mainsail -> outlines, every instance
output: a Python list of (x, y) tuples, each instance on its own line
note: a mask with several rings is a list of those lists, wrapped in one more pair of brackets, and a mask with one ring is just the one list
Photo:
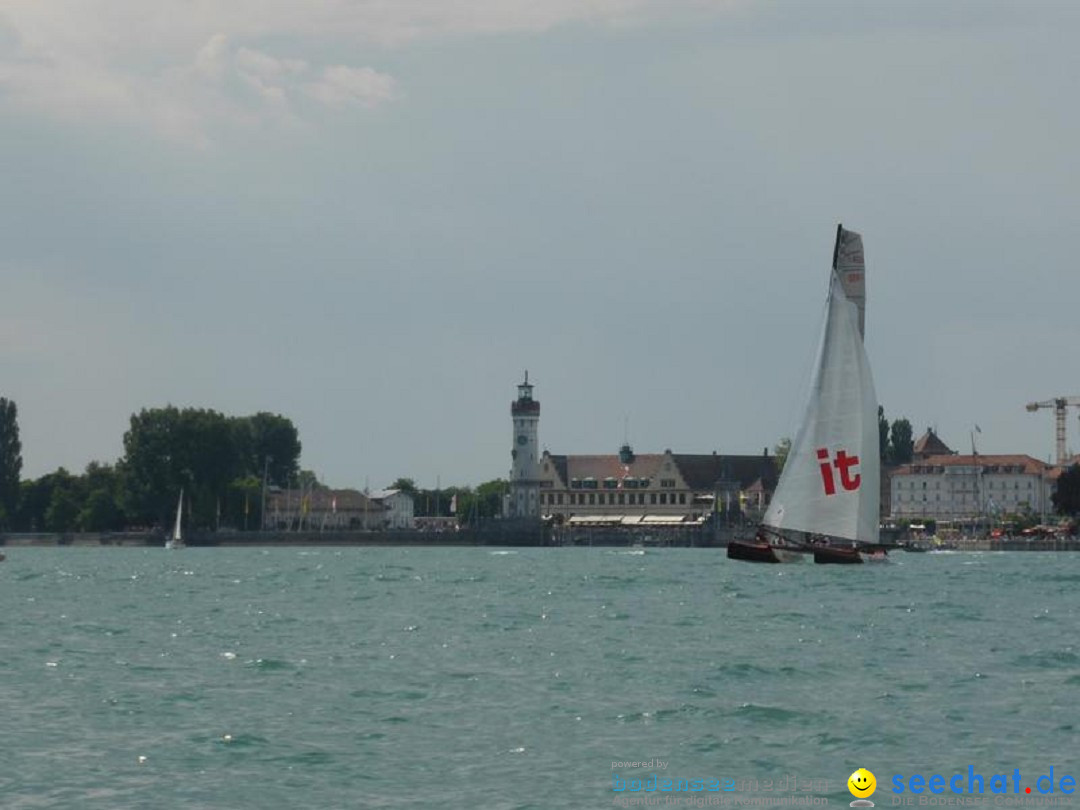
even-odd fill
[[(786, 535), (797, 532), (863, 543), (878, 543), (879, 530), (880, 472), (877, 402), (871, 373), (862, 338), (862, 310), (857, 302), (865, 302), (864, 269), (861, 236), (839, 228), (829, 288), (827, 311), (809, 398), (800, 428), (790, 450), (776, 490), (762, 523)], [(846, 292), (842, 267), (855, 294), (854, 302)]]
[(181, 489), (176, 514), (174, 528), (172, 536), (172, 544), (178, 546), (183, 543), (182, 534), (182, 517), (183, 495), (183, 489)]
[(835, 273), (840, 278), (846, 297), (857, 306), (858, 316), (859, 336), (865, 336), (865, 306), (866, 302), (865, 281), (865, 261), (861, 235), (855, 232), (845, 230), (838, 224), (833, 265)]

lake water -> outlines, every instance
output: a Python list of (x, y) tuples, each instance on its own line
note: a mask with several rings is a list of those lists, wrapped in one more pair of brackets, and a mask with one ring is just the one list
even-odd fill
[[(13, 548), (0, 566), (0, 808), (600, 808), (632, 796), (687, 807), (699, 799), (784, 807), (794, 797), (815, 797), (834, 807), (848, 806), (847, 776), (861, 766), (878, 776), (877, 807), (893, 805), (892, 776), (1021, 773), (1024, 787), (1050, 771), (1076, 776), (1080, 702), (1080, 554), (896, 554), (890, 564), (857, 566), (759, 566), (728, 561), (720, 550), (414, 548), (276, 549), (151, 549)], [(736, 786), (732, 792), (630, 794), (612, 787), (651, 775)], [(657, 760), (649, 768), (612, 765)]]

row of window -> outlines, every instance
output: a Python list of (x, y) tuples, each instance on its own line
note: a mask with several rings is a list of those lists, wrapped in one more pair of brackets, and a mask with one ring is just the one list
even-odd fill
[[(980, 468), (982, 472), (986, 473), (1003, 474), (1022, 474), (1024, 471), (1024, 465), (988, 465)], [(947, 468), (943, 466), (923, 465), (912, 465), (911, 472), (917, 474), (945, 474)], [(954, 466), (950, 465), (948, 469), (951, 472), (962, 470), (970, 470), (972, 467)]]
[[(910, 502), (927, 502), (928, 498), (926, 493), (922, 493), (921, 498), (916, 494), (912, 493), (905, 495), (901, 492), (895, 499), (897, 503)], [(1029, 502), (1026, 498), (1021, 501), (1018, 493), (1005, 493), (1000, 496), (1002, 502), (1010, 501), (1014, 503), (1025, 502)], [(955, 503), (966, 504), (968, 500), (967, 495), (959, 495), (961, 496), (946, 500)], [(936, 494), (934, 498), (935, 502), (939, 502), (943, 499), (940, 494)], [(993, 500), (993, 496), (988, 494), (988, 499)], [(970, 499), (974, 502), (976, 498)]]
[[(1008, 489), (1008, 482), (997, 482), (990, 480), (984, 482), (987, 489), (996, 489), (995, 484), (1000, 483), (1000, 489)], [(907, 482), (907, 489), (916, 489), (919, 482)], [(897, 481), (897, 490), (903, 490), (905, 487), (905, 481)], [(951, 489), (955, 489), (958, 482), (960, 486), (966, 486), (965, 482), (950, 481), (952, 485)], [(1016, 490), (1020, 489), (1020, 482), (1014, 480), (1012, 489)], [(934, 490), (941, 490), (941, 481), (935, 481)], [(921, 481), (921, 488), (924, 490), (928, 488), (928, 481)], [(1027, 489), (1033, 489), (1033, 481), (1027, 480)]]
[[(624, 492), (614, 493), (568, 493), (569, 505), (646, 505), (646, 493), (628, 493)], [(684, 505), (688, 502), (686, 493), (670, 493), (670, 501), (668, 493), (648, 493), (648, 503), (654, 505), (680, 504)], [(565, 496), (561, 493), (546, 493), (547, 505), (563, 505)], [(542, 493), (541, 502), (545, 499)]]
[[(651, 483), (651, 479), (643, 478), (625, 477), (621, 479), (609, 477), (602, 480), (602, 487), (609, 490), (622, 488), (627, 489), (647, 489)], [(570, 478), (570, 489), (599, 489), (601, 482), (594, 478)], [(671, 489), (677, 486), (677, 479), (660, 479), (659, 484), (661, 488)], [(548, 470), (545, 464), (545, 472)]]
[[(608, 477), (603, 480), (603, 488), (608, 490), (620, 488), (620, 483), (623, 488), (630, 489), (647, 489), (651, 482), (649, 478), (633, 478), (627, 477), (622, 479), (618, 479), (613, 477)], [(591, 477), (582, 479), (576, 478), (570, 479), (570, 489), (598, 489), (600, 482), (596, 479)]]

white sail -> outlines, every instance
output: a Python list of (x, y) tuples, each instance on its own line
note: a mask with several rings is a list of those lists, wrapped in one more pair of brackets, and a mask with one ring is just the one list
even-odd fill
[(175, 521), (172, 536), (165, 545), (169, 548), (177, 548), (183, 546), (182, 531), (182, 517), (183, 495), (183, 489), (181, 489), (177, 507)]
[[(799, 432), (789, 451), (777, 488), (762, 523), (785, 533), (802, 532), (864, 543), (878, 543), (879, 531), (880, 471), (877, 400), (860, 330), (858, 306), (847, 297), (840, 274), (832, 272), (826, 318), (809, 400)], [(861, 240), (856, 236), (861, 257)]]
[(865, 279), (865, 260), (861, 235), (855, 232), (844, 230), (842, 226), (838, 226), (833, 267), (841, 282), (846, 296), (858, 308), (858, 323), (860, 336), (865, 336), (865, 308), (866, 302)]

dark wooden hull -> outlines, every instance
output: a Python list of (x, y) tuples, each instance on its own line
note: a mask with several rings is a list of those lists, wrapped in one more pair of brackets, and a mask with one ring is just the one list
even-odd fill
[(819, 547), (814, 549), (813, 554), (815, 563), (820, 564), (862, 564), (863, 560), (858, 550), (854, 547), (835, 547)]
[(727, 545), (727, 558), (751, 562), (770, 563), (779, 563), (780, 559), (768, 543), (733, 540)]

